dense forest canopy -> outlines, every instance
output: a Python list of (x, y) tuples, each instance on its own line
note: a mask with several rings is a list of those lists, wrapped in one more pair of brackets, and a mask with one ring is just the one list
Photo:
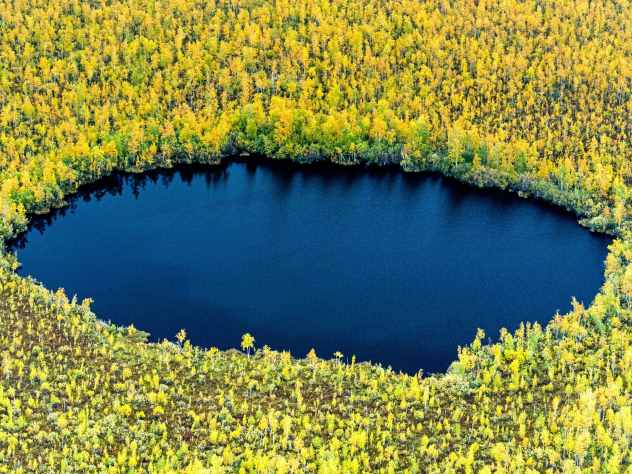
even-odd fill
[(0, 19), (0, 195), (3, 236), (23, 228), (25, 213), (57, 205), (67, 192), (114, 169), (138, 169), (168, 165), (176, 160), (209, 160), (243, 151), (302, 160), (330, 159), (339, 162), (401, 162), (406, 168), (444, 168), (475, 182), (519, 188), (574, 208), (596, 228), (614, 231), (629, 217), (632, 170), (632, 19), (629, 2), (564, 0), (515, 2), (487, 1), (338, 0), (334, 1), (153, 1), (135, 0), (92, 2), (2, 1)]
[(632, 14), (627, 0), (331, 0), (218, 1), (176, 0), (0, 0), (0, 243), (25, 229), (29, 214), (60, 205), (77, 187), (118, 169), (137, 171), (184, 162), (215, 163), (223, 157), (245, 152), (304, 161), (328, 160), (343, 164), (397, 164), (407, 171), (435, 170), (478, 185), (495, 186), (546, 199), (575, 211), (586, 226), (618, 235), (606, 262), (605, 284), (589, 308), (576, 304), (570, 315), (556, 316), (546, 328), (528, 325), (488, 346), (480, 333), (445, 376), (410, 377), (375, 366), (319, 359), (313, 351), (304, 361), (257, 346), (251, 337), (244, 337), (242, 352), (193, 349), (182, 332), (174, 344), (149, 345), (135, 328), (117, 328), (99, 323), (87, 304), (79, 304), (15, 274), (16, 260), (5, 252), (0, 261), (0, 472), (321, 472), (631, 472), (632, 457)]

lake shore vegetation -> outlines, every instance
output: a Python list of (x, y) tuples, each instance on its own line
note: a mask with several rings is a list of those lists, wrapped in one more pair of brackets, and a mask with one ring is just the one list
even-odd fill
[[(632, 46), (632, 6), (628, 0), (427, 1), (397, 0), (209, 0), (132, 0), (86, 1), (0, 0), (0, 472), (216, 473), (223, 472), (435, 472), (439, 473), (632, 472)], [(433, 170), (475, 185), (496, 187), (549, 201), (575, 212), (584, 226), (616, 236), (606, 261), (604, 283), (592, 304), (552, 318), (546, 327), (526, 324), (489, 345), (479, 332), (445, 375), (413, 376), (315, 351), (295, 357), (257, 345), (256, 334), (243, 339), (242, 351), (193, 348), (183, 331), (172, 343), (148, 344), (142, 331), (102, 324), (86, 302), (78, 302), (15, 273), (18, 263), (3, 244), (27, 228), (29, 216), (58, 207), (81, 186), (117, 171), (141, 171), (184, 163), (215, 163), (239, 153), (308, 162), (327, 161), (344, 165), (396, 165), (409, 172)]]

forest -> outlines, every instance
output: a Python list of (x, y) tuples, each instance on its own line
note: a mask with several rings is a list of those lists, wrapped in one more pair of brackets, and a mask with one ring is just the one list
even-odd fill
[[(632, 5), (629, 0), (211, 0), (203, 2), (192, 0), (0, 0), (0, 472), (214, 473), (295, 472), (434, 472), (441, 473), (632, 472), (632, 39)], [(142, 330), (105, 324), (82, 302), (17, 275), (18, 262), (4, 244), (27, 229), (29, 217), (62, 206), (79, 187), (117, 171), (141, 171), (187, 163), (214, 164), (237, 155), (366, 166), (398, 166), (405, 172), (435, 171), (473, 185), (502, 189), (551, 202), (574, 212), (583, 226), (616, 236), (605, 263), (604, 284), (590, 306), (577, 303), (568, 315), (553, 315), (546, 326), (524, 324), (516, 332), (501, 331), (499, 341), (489, 345), (480, 331), (444, 376), (404, 375), (378, 365), (347, 363), (342, 355), (277, 353), (248, 334), (229, 351), (191, 346), (184, 331), (170, 342), (149, 345)]]

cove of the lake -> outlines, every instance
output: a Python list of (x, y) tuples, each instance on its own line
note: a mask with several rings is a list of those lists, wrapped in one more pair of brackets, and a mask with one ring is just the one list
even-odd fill
[(514, 331), (522, 321), (548, 322), (556, 312), (570, 310), (572, 296), (589, 305), (603, 281), (603, 264), (610, 239), (581, 228), (573, 216), (548, 205), (500, 191), (480, 190), (433, 175), (404, 173), (393, 169), (369, 169), (295, 165), (285, 162), (231, 162), (211, 168), (187, 167), (138, 175), (118, 174), (83, 189), (64, 210), (33, 219), (31, 227), (15, 245), (23, 274), (31, 275), (51, 289), (65, 287), (67, 294), (93, 298), (93, 309), (99, 318), (151, 332), (151, 340), (172, 339), (184, 327), (193, 344), (223, 348), (238, 347), (242, 333), (252, 332), (259, 347), (265, 344), (302, 358), (313, 346), (319, 356), (330, 359), (335, 351), (411, 373), (444, 371), (457, 356), (457, 346), (471, 343), (478, 326), (494, 339), (502, 326)]

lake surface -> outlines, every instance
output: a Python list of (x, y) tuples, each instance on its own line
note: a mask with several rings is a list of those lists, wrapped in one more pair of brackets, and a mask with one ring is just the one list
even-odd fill
[(549, 322), (557, 310), (567, 312), (572, 297), (589, 304), (602, 283), (604, 261), (610, 239), (583, 230), (569, 213), (507, 193), (477, 190), (436, 176), (408, 174), (395, 170), (375, 170), (304, 166), (273, 162), (247, 163), (235, 162), (212, 168), (186, 168), (137, 176), (117, 175), (84, 189), (65, 210), (34, 219), (31, 228), (16, 245), (22, 269), (52, 289), (64, 287), (68, 294), (94, 298), (93, 308), (100, 318), (150, 331), (153, 340), (174, 339), (178, 329), (185, 328), (193, 344), (223, 348), (238, 347), (242, 333), (252, 332), (259, 347), (265, 344), (302, 358), (313, 346), (320, 357), (330, 358), (335, 351), (411, 373), (444, 371), (457, 356), (457, 346), (471, 343), (478, 326), (494, 339), (502, 326), (514, 331), (521, 321)]

